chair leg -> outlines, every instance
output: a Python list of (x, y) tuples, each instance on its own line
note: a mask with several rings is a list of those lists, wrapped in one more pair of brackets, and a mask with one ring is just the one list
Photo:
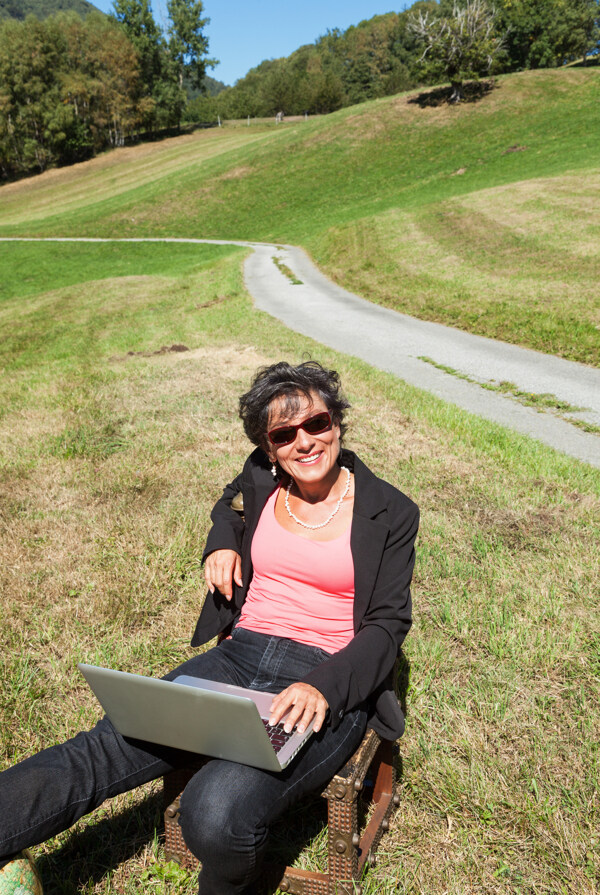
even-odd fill
[(359, 872), (358, 798), (358, 792), (349, 787), (348, 798), (340, 800), (330, 798), (328, 802), (328, 860), (329, 892), (341, 895), (352, 895), (356, 890), (352, 882), (358, 878)]
[(375, 806), (371, 817), (360, 840), (359, 871), (367, 861), (372, 867), (375, 862), (375, 853), (382, 836), (389, 828), (389, 818), (393, 810), (399, 803), (399, 796), (397, 792), (394, 778), (393, 759), (395, 751), (395, 743), (381, 740), (371, 767), (374, 771), (373, 792), (372, 800)]
[(185, 787), (191, 778), (203, 765), (207, 759), (199, 755), (189, 766), (171, 772), (163, 776), (163, 791), (165, 842), (165, 857), (167, 861), (172, 860), (190, 870), (196, 870), (199, 864), (198, 860), (188, 848), (184, 840), (179, 821), (179, 807), (180, 797)]

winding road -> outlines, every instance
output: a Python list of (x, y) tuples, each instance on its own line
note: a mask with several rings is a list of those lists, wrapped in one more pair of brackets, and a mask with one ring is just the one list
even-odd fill
[[(303, 250), (297, 247), (232, 240), (194, 239), (130, 239), (58, 238), (5, 239), (0, 241), (132, 242), (162, 242), (235, 245), (252, 249), (245, 262), (245, 281), (256, 307), (274, 316), (292, 329), (335, 349), (357, 357), (470, 412), (539, 440), (566, 454), (600, 468), (600, 436), (580, 429), (576, 422), (600, 426), (600, 370), (535, 351), (468, 333), (439, 324), (419, 320), (371, 303), (339, 287), (322, 274)], [(508, 394), (482, 387), (482, 383), (493, 386), (501, 382), (511, 382), (518, 390), (536, 395), (551, 395), (571, 406), (560, 415), (524, 404)], [(287, 267), (301, 283), (295, 283), (282, 269)], [(450, 373), (436, 364), (452, 369)]]

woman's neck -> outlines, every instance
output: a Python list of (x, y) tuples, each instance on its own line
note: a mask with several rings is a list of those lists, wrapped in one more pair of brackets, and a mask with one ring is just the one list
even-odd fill
[(300, 498), (308, 503), (313, 504), (326, 501), (332, 494), (339, 479), (341, 468), (336, 464), (330, 471), (325, 478), (314, 483), (298, 482), (294, 479), (292, 489), (293, 493), (297, 494)]

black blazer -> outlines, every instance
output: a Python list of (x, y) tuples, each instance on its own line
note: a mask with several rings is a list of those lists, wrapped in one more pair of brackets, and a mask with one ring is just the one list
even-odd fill
[[(392, 688), (392, 671), (400, 647), (411, 625), (411, 606), (410, 585), (415, 557), (414, 546), (419, 520), (418, 508), (410, 499), (388, 483), (378, 478), (351, 451), (342, 451), (341, 462), (355, 474), (355, 492), (351, 539), (351, 550), (355, 569), (354, 636), (350, 643), (302, 679), (317, 688), (326, 698), (330, 708), (332, 726), (336, 727), (345, 712), (366, 701), (371, 711), (370, 724), (383, 738), (394, 739), (403, 733), (404, 718)], [(226, 489), (210, 515), (214, 524), (209, 533), (203, 559), (217, 549), (230, 548), (241, 554), (243, 587), (234, 585), (233, 599), (229, 602), (217, 591), (208, 593), (192, 640), (192, 646), (203, 645), (229, 626), (239, 615), (252, 575), (250, 545), (263, 508), (275, 485), (267, 455), (259, 447), (248, 458), (241, 473)], [(229, 505), (238, 491), (243, 491), (245, 522)]]

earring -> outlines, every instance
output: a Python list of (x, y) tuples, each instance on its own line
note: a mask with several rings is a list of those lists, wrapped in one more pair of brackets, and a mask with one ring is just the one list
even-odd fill
[(277, 468), (275, 463), (274, 461), (271, 468), (271, 472), (272, 474), (274, 479), (277, 479)]

